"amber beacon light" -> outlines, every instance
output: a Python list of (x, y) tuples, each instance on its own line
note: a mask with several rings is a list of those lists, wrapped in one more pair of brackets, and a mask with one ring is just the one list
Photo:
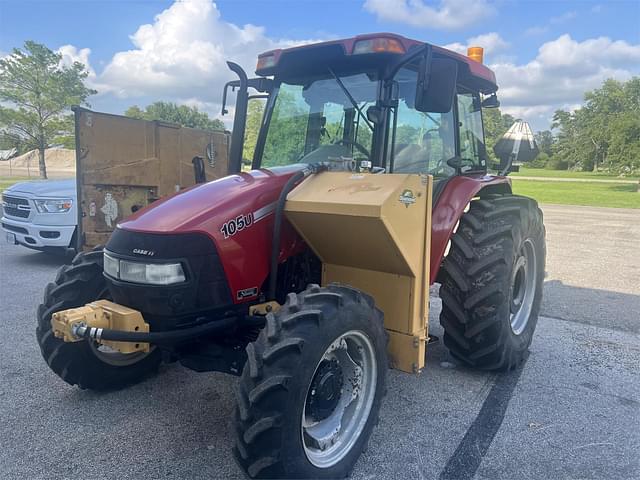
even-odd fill
[(483, 48), (481, 47), (469, 47), (467, 52), (467, 56), (471, 59), (480, 63), (483, 63)]

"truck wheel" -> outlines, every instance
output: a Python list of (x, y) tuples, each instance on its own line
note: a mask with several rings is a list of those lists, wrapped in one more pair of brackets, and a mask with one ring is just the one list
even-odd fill
[(160, 351), (155, 349), (147, 353), (122, 354), (89, 340), (77, 342), (67, 343), (54, 336), (51, 325), (51, 315), (58, 311), (78, 307), (99, 299), (109, 299), (109, 294), (103, 274), (103, 253), (100, 247), (93, 251), (78, 254), (70, 265), (64, 266), (59, 270), (55, 282), (48, 284), (45, 290), (43, 304), (39, 305), (37, 313), (38, 321), (36, 332), (37, 340), (44, 358), (51, 369), (67, 383), (91, 390), (114, 390), (138, 382), (149, 374), (156, 371), (161, 361)]
[(470, 202), (469, 211), (462, 216), (457, 232), (452, 237), (450, 251), (442, 266), (439, 279), (441, 284), (440, 295), (443, 305), (439, 321), (444, 329), (444, 343), (453, 355), (468, 365), (487, 370), (509, 370), (519, 365), (526, 357), (536, 325), (542, 297), (546, 248), (542, 213), (534, 200), (516, 195), (492, 195)]
[(353, 288), (337, 285), (322, 288), (312, 284), (301, 294), (290, 293), (284, 306), (276, 313), (267, 315), (267, 324), (256, 341), (247, 346), (248, 359), (240, 380), (236, 412), (237, 438), (234, 453), (242, 468), (253, 478), (343, 478), (349, 474), (365, 446), (377, 421), (385, 386), (388, 364), (386, 351), (387, 335), (383, 325), (383, 315), (375, 306), (372, 298)]

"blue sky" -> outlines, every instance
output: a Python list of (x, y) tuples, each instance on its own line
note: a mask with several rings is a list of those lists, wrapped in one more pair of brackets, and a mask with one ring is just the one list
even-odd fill
[(307, 0), (186, 0), (181, 2), (136, 0), (68, 1), (0, 0), (0, 56), (30, 39), (41, 42), (55, 50), (60, 49), (67, 60), (81, 60), (91, 71), (90, 83), (100, 92), (90, 100), (94, 109), (120, 113), (131, 104), (144, 105), (155, 100), (172, 100), (197, 106), (214, 115), (219, 111), (221, 86), (231, 77), (224, 66), (224, 59), (237, 60), (248, 69), (253, 69), (257, 53), (274, 47), (378, 31), (390, 31), (463, 51), (470, 42), (486, 48), (486, 62), (496, 70), (504, 110), (531, 121), (535, 129), (546, 128), (555, 108), (576, 108), (584, 92), (598, 86), (604, 78), (613, 77), (623, 80), (640, 73), (640, 1), (378, 0), (315, 1)]

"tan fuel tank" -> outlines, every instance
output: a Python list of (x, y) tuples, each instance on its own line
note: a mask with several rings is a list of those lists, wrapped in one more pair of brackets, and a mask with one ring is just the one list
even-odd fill
[(390, 335), (389, 352), (395, 367), (408, 372), (417, 372), (423, 367), (427, 330), (428, 307), (429, 249), (430, 245), (432, 177), (418, 174), (376, 174), (341, 172), (325, 172), (310, 176), (288, 195), (285, 210), (286, 216), (323, 262), (323, 284), (338, 282), (351, 285), (372, 295), (385, 314), (385, 326)]

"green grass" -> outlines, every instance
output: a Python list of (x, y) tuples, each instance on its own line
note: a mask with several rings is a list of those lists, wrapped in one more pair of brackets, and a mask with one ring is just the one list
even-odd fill
[(0, 193), (14, 184), (20, 182), (20, 181), (33, 180), (34, 178), (23, 177), (13, 176), (0, 176)]
[(549, 182), (534, 180), (521, 180), (513, 178), (513, 189), (515, 193), (531, 197), (542, 203), (623, 208), (640, 208), (640, 194), (637, 190), (637, 186), (632, 184), (599, 183), (587, 182)]
[(510, 176), (515, 177), (522, 176), (548, 178), (565, 178), (588, 179), (613, 179), (638, 180), (640, 176), (636, 175), (621, 177), (614, 175), (595, 172), (570, 171), (566, 170), (554, 170), (531, 168), (521, 166), (519, 172), (510, 173)]

